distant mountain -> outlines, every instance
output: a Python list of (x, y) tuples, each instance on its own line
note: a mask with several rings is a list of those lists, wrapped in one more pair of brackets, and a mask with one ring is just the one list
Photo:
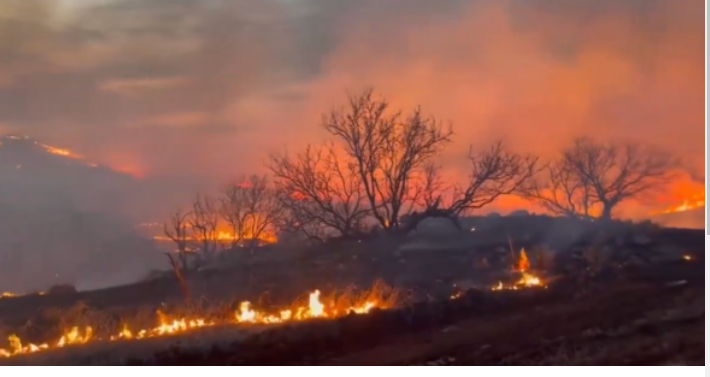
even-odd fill
[(79, 211), (98, 212), (120, 210), (131, 198), (141, 196), (141, 192), (145, 191), (143, 183), (127, 174), (116, 171), (107, 166), (97, 164), (86, 158), (71, 151), (46, 144), (26, 136), (14, 135), (2, 135), (0, 139), (0, 203), (18, 205), (27, 208), (49, 208), (53, 209), (68, 208)]
[(5, 135), (0, 137), (0, 291), (44, 289), (55, 283), (71, 283), (83, 288), (123, 283), (134, 280), (149, 269), (163, 262), (152, 241), (135, 230), (135, 223), (146, 215), (140, 209), (150, 209), (159, 193), (148, 180), (137, 179), (129, 175), (92, 162), (90, 158), (86, 158), (68, 150), (59, 148), (25, 136)]

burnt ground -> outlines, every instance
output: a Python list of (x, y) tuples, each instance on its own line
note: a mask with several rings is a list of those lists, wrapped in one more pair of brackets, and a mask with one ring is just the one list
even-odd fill
[[(397, 310), (377, 311), (368, 315), (348, 317), (333, 321), (315, 321), (255, 331), (257, 335), (241, 334), (216, 346), (201, 331), (189, 335), (201, 339), (200, 346), (173, 346), (175, 339), (136, 355), (137, 342), (113, 344), (112, 359), (98, 359), (88, 346), (71, 350), (71, 356), (56, 354), (51, 360), (40, 354), (0, 360), (0, 363), (41, 364), (151, 364), (274, 365), (291, 364), (384, 365), (443, 364), (474, 365), (530, 365), (679, 364), (704, 365), (704, 231), (667, 230), (657, 235), (655, 242), (671, 244), (693, 259), (634, 263), (610, 274), (582, 278), (574, 274), (559, 274), (547, 289), (494, 292), (473, 289), (457, 300), (436, 300), (457, 281), (471, 278), (472, 262), (470, 249), (427, 257), (423, 254), (396, 255), (384, 264), (382, 258), (364, 252), (354, 259), (351, 254), (305, 261), (299, 266), (279, 269), (273, 263), (266, 273), (250, 272), (247, 286), (232, 285), (230, 291), (270, 291), (275, 296), (289, 297), (326, 284), (364, 283), (379, 276), (391, 281), (414, 281), (411, 287), (430, 292), (419, 296), (430, 299)], [(23, 297), (0, 301), (0, 318), (5, 326), (17, 326), (42, 308), (71, 306), (80, 301), (107, 311), (130, 308), (180, 296), (173, 281), (153, 281), (136, 285), (65, 296)], [(224, 286), (225, 278), (211, 277), (213, 284)]]
[(235, 344), (217, 349), (170, 350), (153, 357), (130, 360), (130, 364), (189, 365), (544, 365), (660, 365), (665, 364), (704, 365), (704, 266), (699, 263), (681, 263), (653, 270), (634, 271), (621, 281), (588, 283), (585, 290), (572, 282), (559, 280), (547, 289), (523, 291), (489, 292), (470, 291), (457, 300), (419, 304), (408, 308), (326, 322), (319, 322), (271, 330)]

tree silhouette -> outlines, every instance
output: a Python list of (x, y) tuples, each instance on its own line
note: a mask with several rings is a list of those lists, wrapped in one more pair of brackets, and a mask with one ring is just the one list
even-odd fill
[(674, 178), (676, 169), (680, 166), (679, 161), (666, 151), (649, 146), (631, 142), (623, 143), (602, 143), (589, 138), (577, 138), (571, 146), (563, 151), (559, 159), (546, 167), (547, 176), (541, 180), (534, 180), (532, 184), (522, 190), (523, 195), (535, 201), (553, 213), (606, 220), (611, 220), (612, 212), (621, 202), (664, 190), (669, 182)]
[(452, 129), (433, 118), (424, 117), (420, 108), (416, 108), (406, 115), (400, 111), (392, 109), (390, 105), (385, 99), (377, 98), (371, 89), (361, 94), (349, 97), (348, 105), (344, 108), (332, 111), (323, 117), (322, 126), (336, 141), (340, 145), (357, 175), (364, 191), (371, 215), (384, 230), (397, 230), (400, 226), (400, 218), (404, 213), (411, 211), (416, 202), (417, 181), (430, 161), (439, 154), (450, 141), (453, 134)]

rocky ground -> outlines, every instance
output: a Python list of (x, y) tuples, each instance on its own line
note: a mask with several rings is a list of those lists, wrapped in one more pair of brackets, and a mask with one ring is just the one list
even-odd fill
[[(332, 321), (317, 321), (275, 328), (232, 329), (219, 332), (219, 340), (200, 332), (173, 339), (161, 339), (144, 342), (115, 343), (108, 346), (72, 347), (55, 352), (6, 359), (1, 362), (28, 364), (285, 364), (477, 364), (654, 364), (675, 363), (704, 364), (704, 231), (664, 230), (651, 233), (632, 232), (568, 244), (564, 253), (554, 249), (552, 261), (542, 257), (550, 247), (535, 240), (514, 241), (513, 249), (528, 248), (532, 264), (539, 263), (550, 283), (547, 289), (495, 292), (486, 289), (492, 282), (506, 278), (513, 260), (509, 241), (475, 247), (414, 250), (403, 248), (387, 254), (374, 247), (351, 247), (345, 251), (317, 254), (279, 264), (273, 261), (261, 266), (254, 264), (239, 274), (212, 271), (191, 282), (192, 288), (210, 300), (251, 299), (260, 294), (272, 302), (287, 301), (317, 287), (324, 291), (354, 284), (365, 286), (379, 277), (412, 293), (412, 305), (396, 310), (384, 311)], [(121, 317), (135, 315), (138, 308), (149, 313), (163, 303), (180, 299), (180, 292), (174, 281), (167, 279), (93, 292), (0, 299), (0, 319), (5, 330), (40, 339), (63, 319), (49, 320), (46, 312), (65, 313), (78, 305)], [(449, 300), (454, 284), (469, 290), (461, 299)], [(175, 340), (184, 345), (174, 348)], [(31, 328), (43, 330), (33, 334)]]

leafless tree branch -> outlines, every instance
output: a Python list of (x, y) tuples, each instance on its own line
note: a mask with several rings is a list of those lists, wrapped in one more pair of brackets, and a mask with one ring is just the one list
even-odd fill
[(461, 229), (457, 219), (461, 215), (470, 211), (484, 207), (502, 196), (514, 194), (539, 170), (538, 157), (530, 155), (520, 155), (506, 150), (502, 142), (496, 142), (488, 149), (475, 153), (473, 149), (469, 149), (469, 160), (471, 164), (469, 179), (466, 185), (455, 184), (448, 187), (444, 185), (439, 172), (439, 168), (431, 165), (426, 168), (422, 188), (419, 193), (424, 211), (413, 213), (407, 217), (408, 223), (407, 228), (416, 227), (417, 223), (427, 217), (449, 218), (457, 228)]
[(394, 230), (399, 229), (400, 217), (404, 209), (416, 201), (416, 176), (423, 174), (427, 163), (440, 152), (451, 140), (452, 132), (451, 128), (432, 118), (426, 118), (418, 107), (407, 117), (399, 111), (393, 111), (386, 100), (376, 98), (371, 89), (358, 96), (350, 96), (348, 106), (342, 109), (332, 111), (323, 117), (322, 127), (342, 145), (346, 154), (352, 162), (362, 185), (372, 215), (383, 229)]
[[(184, 273), (185, 272), (189, 271), (189, 259), (188, 261), (189, 244), (191, 236), (188, 222), (188, 218), (191, 216), (191, 212), (183, 212), (181, 209), (177, 208), (170, 216), (169, 220), (164, 223), (164, 234), (176, 244), (180, 267)], [(169, 255), (172, 264), (174, 264), (173, 257)]]
[(620, 202), (663, 190), (675, 176), (675, 172), (681, 162), (668, 152), (648, 146), (635, 143), (601, 143), (589, 138), (580, 138), (575, 140), (572, 146), (563, 153), (564, 164), (575, 173), (580, 181), (589, 188), (592, 199), (600, 202), (602, 206), (601, 218), (607, 220), (611, 218), (612, 211)]
[(362, 227), (362, 223), (369, 211), (364, 201), (363, 189), (358, 177), (355, 165), (339, 157), (337, 147), (332, 144), (325, 144), (317, 148), (308, 146), (304, 152), (291, 156), (285, 153), (281, 155), (272, 155), (269, 167), (274, 175), (276, 187), (281, 194), (280, 199), (282, 206), (288, 209), (290, 221), (284, 221), (284, 226), (302, 233), (312, 239), (323, 240), (329, 231), (343, 236), (359, 231)]
[(249, 243), (251, 249), (265, 238), (272, 238), (268, 234), (274, 235), (276, 226), (283, 212), (274, 188), (270, 184), (267, 176), (252, 175), (238, 183), (229, 185), (224, 189), (220, 202), (219, 212), (231, 231), (224, 240), (225, 247), (232, 249), (245, 242)]
[(193, 235), (193, 239), (200, 256), (206, 260), (212, 260), (218, 249), (219, 235), (218, 231), (219, 221), (219, 214), (215, 199), (207, 195), (197, 194), (194, 199), (190, 216), (188, 218), (188, 222), (192, 230)]
[(521, 196), (538, 204), (547, 211), (556, 215), (589, 219), (595, 217), (594, 213), (598, 210), (599, 203), (592, 198), (590, 187), (583, 182), (571, 167), (562, 160), (558, 160), (546, 164), (537, 176), (529, 180), (519, 191)]

